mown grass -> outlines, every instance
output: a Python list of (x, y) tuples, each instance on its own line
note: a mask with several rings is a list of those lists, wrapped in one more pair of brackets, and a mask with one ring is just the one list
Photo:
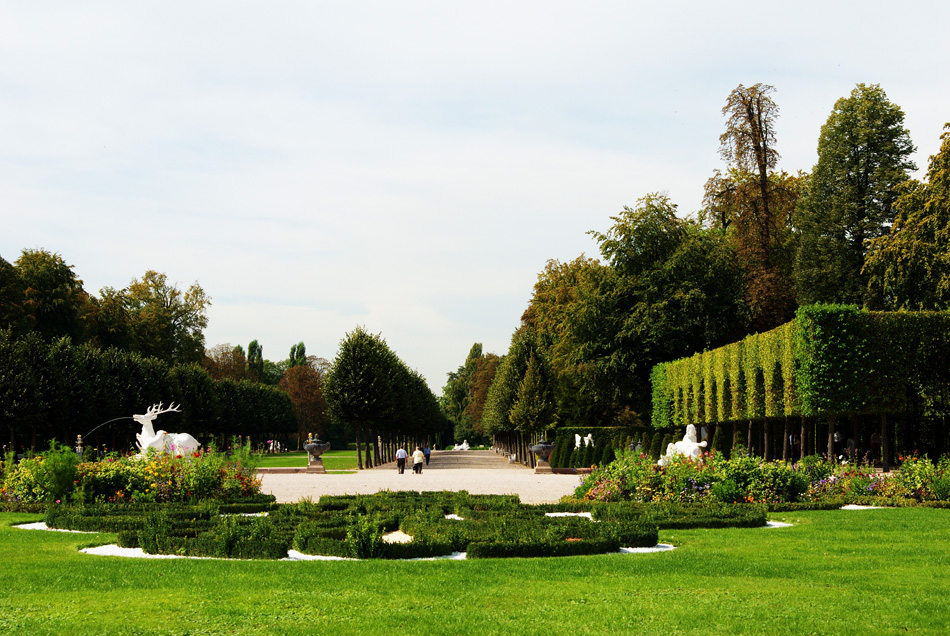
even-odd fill
[[(259, 467), (306, 467), (308, 463), (307, 453), (303, 451), (294, 451), (285, 453), (265, 454), (260, 459)], [(337, 451), (331, 450), (324, 453), (321, 458), (327, 471), (357, 471), (357, 460), (355, 451), (341, 450)]]
[(38, 520), (39, 515), (0, 514), (0, 632), (7, 634), (387, 634), (394, 633), (487, 634), (946, 634), (950, 617), (950, 511), (916, 508), (855, 511), (821, 511), (774, 515), (797, 524), (790, 528), (661, 531), (660, 540), (678, 546), (674, 552), (546, 559), (410, 562), (273, 562), (122, 559), (79, 554), (77, 547), (112, 541), (113, 535), (82, 535), (12, 529), (9, 524)]

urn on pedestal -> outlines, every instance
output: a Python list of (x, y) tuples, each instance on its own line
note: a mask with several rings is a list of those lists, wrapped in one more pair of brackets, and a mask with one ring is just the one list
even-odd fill
[(329, 450), (330, 442), (323, 442), (318, 439), (314, 438), (312, 434), (308, 434), (308, 439), (304, 447), (308, 454), (308, 465), (306, 471), (307, 473), (324, 474), (327, 472), (320, 457), (325, 451)]
[(535, 469), (535, 474), (551, 474), (553, 471), (549, 463), (549, 459), (555, 448), (554, 444), (542, 439), (535, 445), (529, 447), (529, 451), (533, 452), (536, 456), (537, 460), (537, 465)]

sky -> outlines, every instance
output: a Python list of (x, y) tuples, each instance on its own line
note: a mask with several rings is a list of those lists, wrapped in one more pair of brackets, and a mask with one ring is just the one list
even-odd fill
[(480, 2), (246, 1), (27, 2), (0, 0), (0, 256), (13, 263), (25, 248), (60, 253), (94, 296), (104, 287), (122, 288), (152, 269), (183, 290), (196, 281), (211, 298), (206, 345), (259, 341), (268, 360), (286, 359), (293, 344), (303, 340), (308, 354), (332, 359), (346, 333), (359, 326), (380, 334), (406, 364), (422, 373), (437, 395), (476, 341), (488, 352), (505, 353), (545, 262), (600, 254), (589, 230), (607, 231), (613, 217), (648, 193), (666, 192), (684, 217), (700, 209), (704, 182), (723, 164), (718, 154), (725, 99), (737, 85), (770, 84), (779, 110), (777, 147), (783, 171), (810, 170), (815, 163), (818, 135), (835, 102), (860, 83), (879, 84), (904, 113), (921, 179), (949, 115), (950, 3), (862, 1), (772, 2)]

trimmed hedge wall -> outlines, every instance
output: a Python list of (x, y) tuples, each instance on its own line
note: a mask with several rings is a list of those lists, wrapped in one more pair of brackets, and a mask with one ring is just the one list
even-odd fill
[(916, 394), (931, 411), (947, 413), (950, 406), (950, 312), (868, 312), (852, 306), (834, 305), (800, 306), (794, 320), (768, 332), (751, 335), (741, 341), (714, 350), (655, 366), (651, 374), (653, 394), (653, 428), (662, 429), (714, 422), (731, 422), (788, 416), (812, 416), (901, 412), (909, 395)]
[[(614, 459), (616, 450), (624, 447), (627, 438), (634, 433), (633, 429), (622, 427), (563, 427), (556, 429), (555, 448), (550, 458), (550, 463), (553, 468), (588, 468), (592, 465), (605, 465)], [(589, 434), (593, 436), (594, 446), (589, 452), (582, 442), (581, 449), (575, 449), (575, 434), (584, 438)]]

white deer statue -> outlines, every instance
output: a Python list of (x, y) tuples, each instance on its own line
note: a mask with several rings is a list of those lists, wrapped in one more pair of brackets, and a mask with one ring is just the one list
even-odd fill
[(166, 409), (162, 409), (162, 403), (150, 407), (145, 414), (137, 414), (132, 416), (134, 420), (142, 425), (142, 433), (136, 434), (137, 444), (141, 453), (146, 454), (150, 448), (160, 452), (185, 456), (196, 452), (199, 447), (198, 441), (191, 435), (184, 433), (168, 433), (164, 430), (154, 431), (153, 422), (158, 415), (169, 412), (181, 412), (173, 403)]

